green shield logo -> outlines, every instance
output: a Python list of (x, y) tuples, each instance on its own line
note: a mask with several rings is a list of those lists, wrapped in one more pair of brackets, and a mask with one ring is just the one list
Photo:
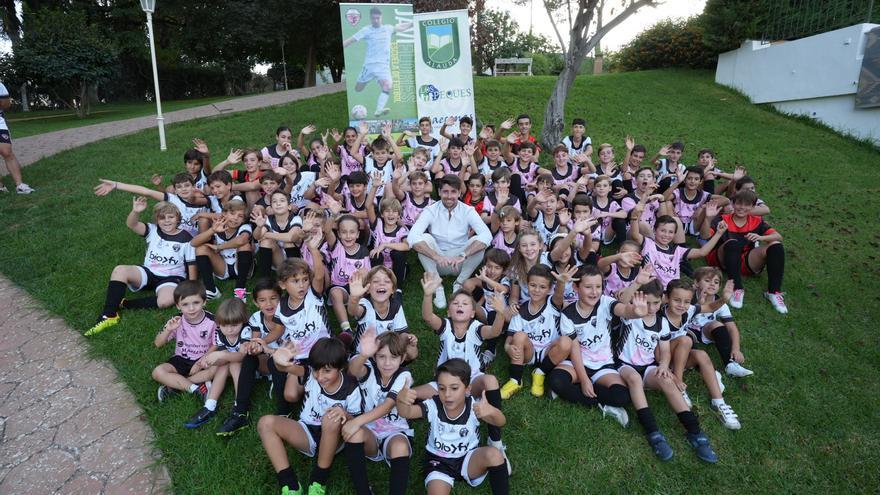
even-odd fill
[(455, 65), (460, 58), (460, 47), (458, 29), (458, 19), (454, 17), (446, 18), (432, 19), (419, 22), (422, 58), (424, 63), (428, 66), (435, 69), (446, 69)]

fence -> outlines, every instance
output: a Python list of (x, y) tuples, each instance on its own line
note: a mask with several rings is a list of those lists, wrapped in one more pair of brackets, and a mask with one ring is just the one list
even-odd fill
[(876, 8), (874, 0), (777, 0), (769, 2), (764, 18), (759, 21), (762, 25), (761, 41), (765, 44), (781, 40), (794, 40), (861, 23), (880, 23), (880, 4)]

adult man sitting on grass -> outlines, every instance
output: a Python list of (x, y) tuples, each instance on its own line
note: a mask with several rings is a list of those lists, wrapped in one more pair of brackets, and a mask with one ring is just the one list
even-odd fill
[[(456, 175), (446, 175), (440, 181), (440, 202), (435, 203), (423, 210), (407, 236), (409, 244), (418, 254), (424, 270), (442, 275), (457, 275), (452, 291), (458, 290), (464, 281), (468, 279), (483, 260), (484, 251), (491, 242), (491, 233), (474, 208), (460, 201), (461, 181)], [(446, 307), (446, 300), (444, 290), (442, 286), (435, 291), (434, 304), (441, 309)], [(474, 235), (470, 236), (472, 230)]]

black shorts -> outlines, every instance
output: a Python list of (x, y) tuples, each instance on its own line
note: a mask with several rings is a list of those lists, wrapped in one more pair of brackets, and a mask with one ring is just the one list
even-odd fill
[(178, 355), (175, 355), (168, 360), (167, 363), (172, 365), (175, 369), (177, 373), (185, 377), (190, 376), (190, 372), (192, 368), (196, 362), (196, 360), (191, 360)]
[(433, 472), (438, 472), (454, 480), (462, 480), (461, 472), (465, 457), (447, 458), (438, 456), (426, 451), (423, 463), (423, 477), (427, 478)]
[(620, 361), (615, 362), (618, 371), (623, 367), (628, 367), (636, 371), (639, 376), (644, 380), (646, 379), (646, 374), (654, 369), (656, 369), (657, 365), (656, 363), (649, 365), (635, 365)]
[(143, 266), (138, 266), (141, 272), (141, 280), (139, 286), (128, 285), (129, 289), (133, 292), (137, 292), (141, 290), (150, 290), (157, 291), (161, 288), (168, 285), (176, 286), (185, 279), (185, 277), (179, 276), (165, 276), (157, 275), (147, 268)]
[(11, 134), (9, 130), (7, 129), (0, 129), (0, 144), (11, 144), (12, 142)]
[(617, 373), (617, 366), (613, 363), (604, 365), (597, 369), (592, 369), (584, 366), (585, 371), (588, 377), (593, 381), (593, 377), (598, 374), (599, 376), (595, 379), (597, 380), (603, 376), (610, 373), (610, 372)]

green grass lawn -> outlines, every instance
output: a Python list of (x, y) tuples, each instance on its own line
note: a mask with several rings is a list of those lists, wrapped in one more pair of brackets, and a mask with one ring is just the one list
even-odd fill
[[(155, 115), (156, 111), (155, 102), (128, 102), (122, 103), (94, 104), (88, 116), (79, 119), (71, 109), (7, 113), (6, 119), (14, 138), (18, 138), (65, 129), (151, 115)], [(169, 101), (162, 101), (163, 113), (229, 100), (234, 97), (222, 96), (215, 97)]]
[[(761, 296), (766, 277), (747, 280), (745, 307), (734, 314), (742, 332), (747, 365), (757, 373), (748, 379), (727, 379), (727, 399), (742, 419), (742, 431), (725, 430), (708, 409), (708, 396), (696, 373), (686, 376), (696, 410), (721, 460), (715, 467), (699, 463), (686, 444), (682, 429), (658, 392), (648, 398), (676, 454), (666, 465), (654, 459), (633, 416), (627, 431), (597, 412), (530, 396), (526, 389), (504, 404), (508, 422), (504, 433), (514, 471), (512, 493), (875, 493), (880, 483), (877, 467), (880, 462), (880, 339), (874, 326), (880, 315), (877, 151), (828, 131), (754, 106), (740, 95), (715, 85), (709, 72), (649, 71), (578, 79), (570, 96), (566, 118), (586, 117), (594, 144), (611, 141), (622, 155), (624, 135), (631, 134), (653, 152), (674, 139), (686, 142), (685, 163), (695, 163), (698, 148), (713, 147), (724, 170), (742, 162), (758, 182), (758, 192), (773, 210), (767, 221), (784, 235), (787, 255), (786, 289), (790, 315), (779, 316)], [(26, 169), (26, 179), (38, 189), (36, 195), (0, 197), (0, 270), (80, 332), (88, 328), (99, 314), (109, 274), (115, 264), (139, 264), (143, 258), (143, 242), (123, 226), (132, 198), (120, 192), (100, 199), (91, 194), (99, 176), (147, 185), (151, 173), (171, 174), (182, 169), (181, 156), (193, 136), (204, 137), (216, 153), (234, 146), (258, 147), (271, 142), (277, 125), (341, 127), (347, 118), (344, 92), (278, 107), (169, 126), (169, 153), (155, 151), (152, 133), (142, 132), (58, 154)], [(150, 370), (171, 355), (172, 347), (156, 350), (151, 341), (173, 311), (127, 312), (118, 326), (89, 340), (94, 355), (109, 358), (146, 412), (178, 493), (273, 493), (275, 477), (253, 427), (226, 441), (213, 436), (219, 420), (197, 431), (184, 430), (182, 423), (201, 406), (188, 396), (158, 405)], [(538, 129), (554, 78), (476, 78), (476, 110), (482, 122), (498, 122), (519, 112), (531, 113)], [(436, 341), (419, 317), (421, 268), (412, 256), (413, 271), (404, 289), (409, 326), (419, 336), (421, 357), (413, 367), (417, 383), (429, 380), (436, 357)], [(420, 466), (425, 438), (424, 424), (418, 421), (410, 488), (415, 493), (423, 492)], [(330, 493), (350, 493), (343, 460), (338, 457), (330, 484)], [(376, 493), (386, 492), (388, 468), (374, 463), (369, 472)], [(257, 389), (253, 420), (273, 410), (262, 383)], [(300, 477), (307, 478), (312, 462), (291, 451), (289, 456)], [(228, 414), (233, 398), (228, 391), (220, 401), (220, 417)], [(492, 369), (503, 382), (507, 377), (505, 358)], [(456, 493), (489, 493), (488, 483), (475, 491), (457, 484)], [(220, 285), (226, 295), (232, 295), (230, 285)]]

